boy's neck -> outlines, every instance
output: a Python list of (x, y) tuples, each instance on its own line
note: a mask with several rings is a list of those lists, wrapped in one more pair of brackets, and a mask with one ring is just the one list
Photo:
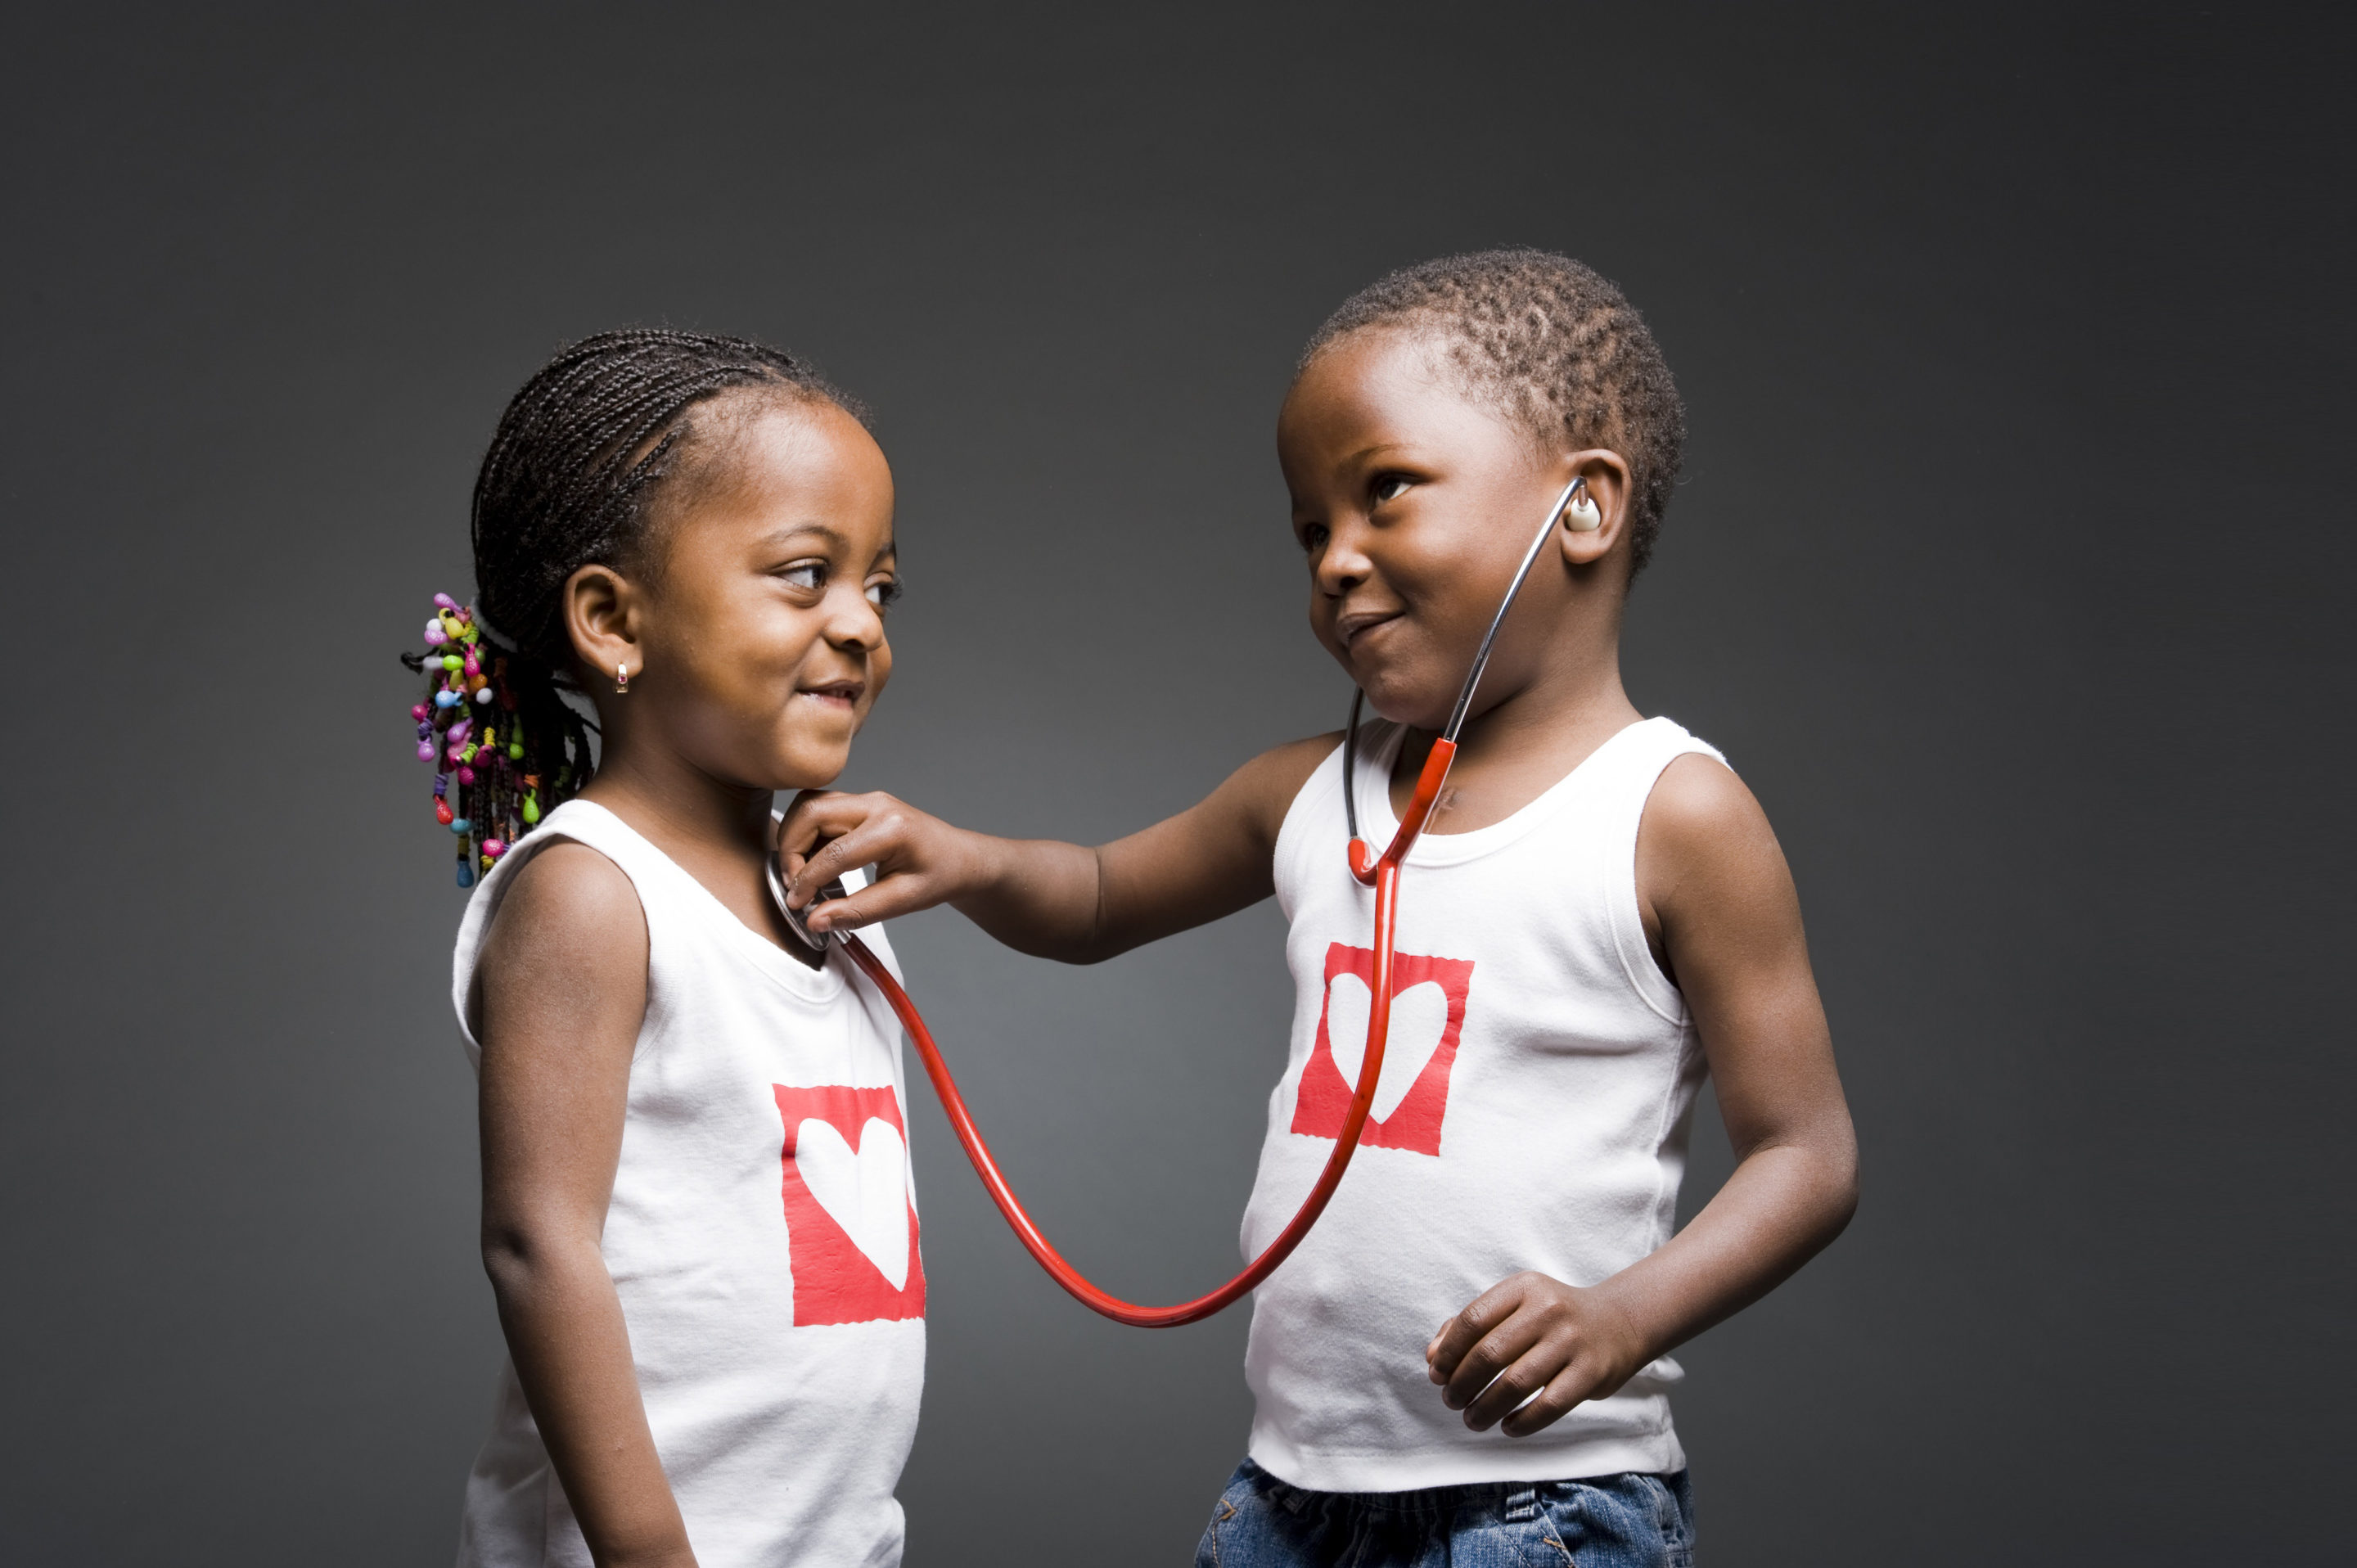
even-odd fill
[[(1642, 718), (1621, 686), (1616, 637), (1585, 648), (1567, 648), (1485, 703), (1480, 702), (1461, 730), (1448, 781), (1428, 831), (1438, 835), (1473, 832), (1505, 820), (1562, 779), (1614, 735)], [(1405, 739), (1390, 782), (1394, 812), (1405, 809), (1437, 733), (1412, 728)], [(1494, 674), (1485, 673), (1483, 687), (1489, 688)]]

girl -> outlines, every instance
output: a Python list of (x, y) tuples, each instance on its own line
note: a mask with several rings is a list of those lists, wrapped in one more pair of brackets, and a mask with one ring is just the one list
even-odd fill
[[(436, 813), (458, 836), (461, 886), (486, 870), (456, 944), (455, 998), (480, 1081), (484, 1252), (510, 1353), (492, 1429), (467, 1487), (461, 1565), (898, 1563), (904, 1520), (892, 1493), (913, 1435), (922, 1377), (924, 1283), (908, 1172), (897, 1027), (879, 997), (792, 937), (765, 894), (773, 793), (833, 780), (891, 670), (883, 616), (896, 591), (891, 473), (851, 401), (787, 356), (746, 341), (668, 331), (627, 331), (590, 338), (557, 355), (511, 402), (479, 474), (472, 514), (479, 605), (444, 607), (427, 630), (428, 699), (417, 711), (421, 755), (436, 760)], [(587, 697), (602, 736), (593, 763), (582, 721), (559, 693)]]

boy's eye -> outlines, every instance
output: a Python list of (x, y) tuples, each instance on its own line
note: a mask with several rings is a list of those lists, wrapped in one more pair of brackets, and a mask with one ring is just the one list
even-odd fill
[(1326, 524), (1313, 523), (1301, 527), (1298, 534), (1300, 544), (1306, 553), (1314, 553), (1322, 547), (1330, 536)]
[(903, 590), (900, 582), (894, 577), (873, 581), (866, 585), (866, 596), (869, 602), (880, 609), (888, 607), (899, 598)]
[(1379, 505), (1396, 499), (1409, 488), (1411, 481), (1404, 476), (1394, 474), (1378, 476), (1370, 489), (1373, 501)]
[(788, 566), (778, 574), (782, 579), (798, 587), (816, 590), (824, 587), (827, 573), (826, 564), (819, 562), (802, 562)]

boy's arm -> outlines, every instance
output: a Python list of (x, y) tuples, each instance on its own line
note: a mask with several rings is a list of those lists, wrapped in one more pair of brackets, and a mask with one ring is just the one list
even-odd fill
[(1014, 841), (957, 829), (889, 796), (805, 792), (793, 802), (779, 830), (794, 905), (802, 908), (822, 886), (848, 869), (873, 864), (877, 878), (855, 895), (812, 907), (809, 922), (813, 930), (849, 929), (943, 903), (951, 904), (998, 940), (1021, 951), (1070, 962), (1093, 962), (1243, 908), (1272, 894), (1275, 839), (1293, 799), (1341, 737), (1324, 736), (1275, 748), (1248, 762), (1197, 805), (1135, 834), (1096, 848), (1048, 840)]
[(1697, 1026), (1738, 1165), (1714, 1199), (1663, 1249), (1587, 1290), (1531, 1272), (1506, 1279), (1442, 1326), (1426, 1350), (1431, 1378), (1475, 1431), (1501, 1422), (1509, 1436), (1539, 1431), (1587, 1399), (1608, 1396), (1649, 1361), (1768, 1293), (1837, 1235), (1856, 1208), (1857, 1147), (1806, 948), (1796, 893), (1782, 854), (1756, 800), (1730, 771), (1709, 758), (1686, 755), (1663, 772), (1641, 817), (1636, 872), (1647, 928)]
[(618, 866), (585, 846), (559, 842), (520, 868), (493, 921), (479, 965), (472, 1011), (481, 1048), (482, 1249), (514, 1368), (558, 1477), (599, 1568), (645, 1564), (689, 1568), (695, 1560), (646, 1421), (622, 1312), (599, 1243), (620, 1150), (630, 1059), (646, 1005), (647, 930), (634, 887)]

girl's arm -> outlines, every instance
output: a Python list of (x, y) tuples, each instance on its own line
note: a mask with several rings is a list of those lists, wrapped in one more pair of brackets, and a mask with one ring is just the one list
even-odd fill
[(599, 1246), (621, 1142), (630, 1060), (646, 1006), (647, 929), (634, 887), (619, 867), (587, 846), (559, 842), (519, 869), (494, 919), (478, 967), (471, 1011), (481, 1048), (482, 1249), (513, 1365), (558, 1477), (599, 1568), (645, 1564), (686, 1568), (695, 1561), (645, 1419), (621, 1307)]
[(1047, 840), (1016, 841), (960, 830), (887, 795), (802, 794), (780, 826), (794, 906), (804, 908), (820, 888), (847, 869), (873, 864), (877, 880), (850, 897), (816, 904), (808, 919), (813, 930), (852, 929), (947, 902), (1002, 942), (1026, 953), (1077, 963), (1093, 962), (1239, 910), (1272, 895), (1275, 839), (1292, 800), (1341, 737), (1333, 734), (1277, 747), (1246, 763), (1198, 805), (1135, 834), (1096, 848)]
[(1663, 1248), (1613, 1277), (1585, 1290), (1533, 1272), (1501, 1282), (1442, 1326), (1426, 1350), (1431, 1378), (1475, 1431), (1498, 1423), (1516, 1437), (1543, 1429), (1586, 1399), (1607, 1396), (1653, 1359), (1765, 1294), (1840, 1233), (1857, 1204), (1857, 1149), (1789, 869), (1760, 805), (1732, 772), (1706, 757), (1683, 756), (1663, 773), (1641, 817), (1636, 874), (1648, 929), (1698, 1028), (1738, 1165), (1714, 1199)]

